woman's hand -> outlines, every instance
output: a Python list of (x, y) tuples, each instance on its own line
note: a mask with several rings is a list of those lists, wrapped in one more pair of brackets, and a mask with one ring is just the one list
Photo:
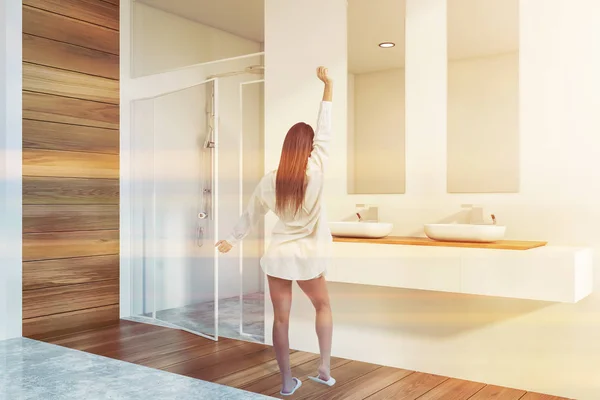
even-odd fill
[(221, 240), (217, 242), (215, 246), (216, 247), (218, 248), (219, 252), (224, 253), (225, 253), (229, 252), (232, 248), (233, 246), (228, 242), (224, 240)]
[(328, 74), (328, 69), (322, 66), (321, 66), (317, 68), (317, 75), (320, 80), (325, 84), (327, 85), (332, 83), (332, 81)]
[(332, 90), (333, 83), (331, 78), (329, 77), (327, 68), (321, 66), (317, 68), (317, 76), (325, 85), (323, 95), (323, 101), (332, 102), (332, 96), (333, 88)]

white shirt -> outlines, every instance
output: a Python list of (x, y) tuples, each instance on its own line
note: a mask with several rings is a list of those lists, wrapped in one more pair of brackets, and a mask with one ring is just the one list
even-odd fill
[(276, 213), (276, 171), (272, 171), (263, 177), (251, 197), (247, 208), (234, 228), (232, 233), (226, 240), (234, 246), (247, 235), (250, 231), (269, 210), (273, 211), (279, 219), (273, 230), (271, 243), (261, 261), (262, 270), (268, 275), (288, 280), (309, 280), (326, 273), (329, 264), (332, 239), (326, 216), (322, 198), (325, 166), (329, 155), (329, 146), (331, 138), (331, 114), (332, 102), (322, 101), (320, 107), (317, 126), (313, 142), (313, 148), (307, 165), (307, 186), (303, 206), (294, 218), (281, 216)]

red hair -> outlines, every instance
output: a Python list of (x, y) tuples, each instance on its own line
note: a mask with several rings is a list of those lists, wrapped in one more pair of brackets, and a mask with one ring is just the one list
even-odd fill
[(303, 204), (306, 191), (306, 171), (309, 157), (313, 148), (314, 131), (312, 127), (306, 123), (300, 122), (292, 126), (289, 130), (284, 141), (279, 166), (276, 177), (276, 209), (279, 215), (291, 215), (295, 216)]

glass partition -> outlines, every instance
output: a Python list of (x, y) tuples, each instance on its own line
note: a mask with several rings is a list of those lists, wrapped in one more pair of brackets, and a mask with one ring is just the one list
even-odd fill
[[(264, 174), (264, 80), (256, 80), (240, 83), (240, 107), (241, 117), (240, 146), (241, 150), (240, 171), (240, 200), (239, 204), (241, 213), (247, 204), (252, 193)], [(241, 336), (263, 342), (265, 337), (264, 314), (264, 275), (260, 266), (260, 260), (264, 251), (264, 221), (261, 221), (256, 229), (248, 235), (240, 250), (240, 332)]]
[(260, 267), (264, 246), (264, 227), (262, 223), (237, 247), (226, 255), (218, 255), (214, 243), (226, 237), (247, 205), (250, 196), (264, 174), (264, 87), (262, 75), (224, 71), (222, 75), (196, 86), (150, 99), (138, 100), (132, 103), (133, 136), (132, 227), (132, 251), (136, 255), (132, 268), (133, 320), (181, 329), (216, 340), (219, 336), (263, 343), (265, 338), (264, 315), (264, 275)]
[(133, 130), (133, 203), (132, 218), (135, 261), (133, 266), (132, 289), (134, 315), (148, 322), (180, 328), (216, 340), (218, 336), (218, 259), (214, 244), (217, 236), (218, 216), (217, 203), (214, 199), (217, 193), (218, 162), (216, 151), (218, 114), (214, 94), (216, 85), (213, 80), (190, 88), (150, 99), (135, 101), (132, 106)]

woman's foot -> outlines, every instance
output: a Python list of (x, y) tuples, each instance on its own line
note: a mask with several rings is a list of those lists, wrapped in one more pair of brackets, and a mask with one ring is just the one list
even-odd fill
[(289, 381), (284, 382), (282, 386), (282, 391), (281, 389), (280, 394), (286, 396), (294, 394), (297, 389), (302, 385), (302, 383), (299, 379), (295, 378), (290, 378)]
[(331, 376), (330, 373), (330, 369), (329, 367), (324, 365), (320, 365), (317, 371), (318, 373), (318, 378), (324, 381), (328, 381), (329, 380)]
[(284, 393), (289, 393), (294, 389), (296, 385), (296, 381), (291, 377), (288, 379), (287, 379), (283, 382), (281, 392)]
[(332, 377), (331, 376), (329, 372), (326, 372), (330, 369), (326, 368), (319, 367), (318, 372), (316, 376), (309, 376), (308, 379), (317, 383), (325, 385), (330, 387), (336, 384), (336, 380)]

